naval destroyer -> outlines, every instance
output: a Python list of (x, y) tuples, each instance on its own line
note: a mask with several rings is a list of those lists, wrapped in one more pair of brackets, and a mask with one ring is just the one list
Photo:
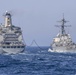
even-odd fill
[(4, 23), (5, 24), (1, 24), (0, 27), (0, 54), (5, 53), (11, 54), (15, 54), (20, 53), (24, 51), (25, 47), (24, 41), (22, 36), (22, 32), (21, 28), (16, 26), (12, 25), (12, 20), (11, 16), (13, 16), (8, 12), (7, 11), (4, 15), (4, 20), (5, 18)]
[(54, 37), (51, 45), (52, 48), (48, 48), (50, 49), (47, 51), (52, 52), (69, 52), (73, 53), (76, 52), (76, 44), (73, 42), (71, 37), (70, 34), (65, 31), (65, 27), (71, 26), (69, 25), (65, 25), (65, 23), (69, 22), (65, 20), (63, 15), (63, 19), (60, 21), (58, 22), (61, 22), (61, 25), (57, 25), (58, 28), (59, 26), (61, 30), (60, 31), (56, 36), (55, 39)]

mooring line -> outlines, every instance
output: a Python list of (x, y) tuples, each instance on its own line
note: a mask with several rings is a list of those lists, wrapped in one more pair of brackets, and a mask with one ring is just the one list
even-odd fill
[[(34, 42), (37, 46), (39, 48), (42, 50), (46, 50), (48, 48), (45, 49), (41, 48), (37, 43), (34, 39), (29, 46), (29, 47), (33, 45)], [(28, 45), (27, 44), (27, 46), (28, 46)]]

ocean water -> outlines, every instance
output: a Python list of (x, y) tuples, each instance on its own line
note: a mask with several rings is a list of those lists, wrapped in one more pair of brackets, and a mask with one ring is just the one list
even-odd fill
[(76, 54), (74, 53), (64, 53), (66, 54), (62, 53), (54, 53), (48, 52), (48, 48), (50, 47), (40, 47), (42, 48), (34, 47), (26, 47), (26, 49), (24, 53), (22, 53), (14, 55), (0, 55), (0, 75), (76, 75)]

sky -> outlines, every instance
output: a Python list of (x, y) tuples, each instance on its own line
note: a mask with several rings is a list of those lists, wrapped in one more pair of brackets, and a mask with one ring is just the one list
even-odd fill
[[(31, 46), (30, 45), (33, 40), (35, 40), (39, 46), (50, 46), (50, 43), (51, 45), (53, 39), (57, 34), (59, 32), (59, 28), (55, 27), (55, 25), (59, 25), (61, 24), (56, 21), (60, 21), (63, 17), (63, 14), (64, 12), (64, 16), (67, 21), (70, 21), (65, 25), (70, 25), (72, 26), (68, 28), (68, 27), (66, 28), (67, 32), (69, 32), (71, 35), (72, 39), (76, 44), (76, 32), (75, 34), (76, 30), (76, 0), (0, 0), (0, 23), (4, 23), (4, 19), (3, 14), (7, 11), (9, 11), (12, 15), (12, 21), (13, 25), (21, 27), (23, 33), (23, 37), (25, 42), (27, 46)], [(35, 42), (34, 44), (33, 42), (33, 46), (36, 46)]]

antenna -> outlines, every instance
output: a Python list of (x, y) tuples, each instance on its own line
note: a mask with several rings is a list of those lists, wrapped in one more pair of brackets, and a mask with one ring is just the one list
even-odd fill
[(64, 18), (64, 12), (63, 14), (63, 20)]

